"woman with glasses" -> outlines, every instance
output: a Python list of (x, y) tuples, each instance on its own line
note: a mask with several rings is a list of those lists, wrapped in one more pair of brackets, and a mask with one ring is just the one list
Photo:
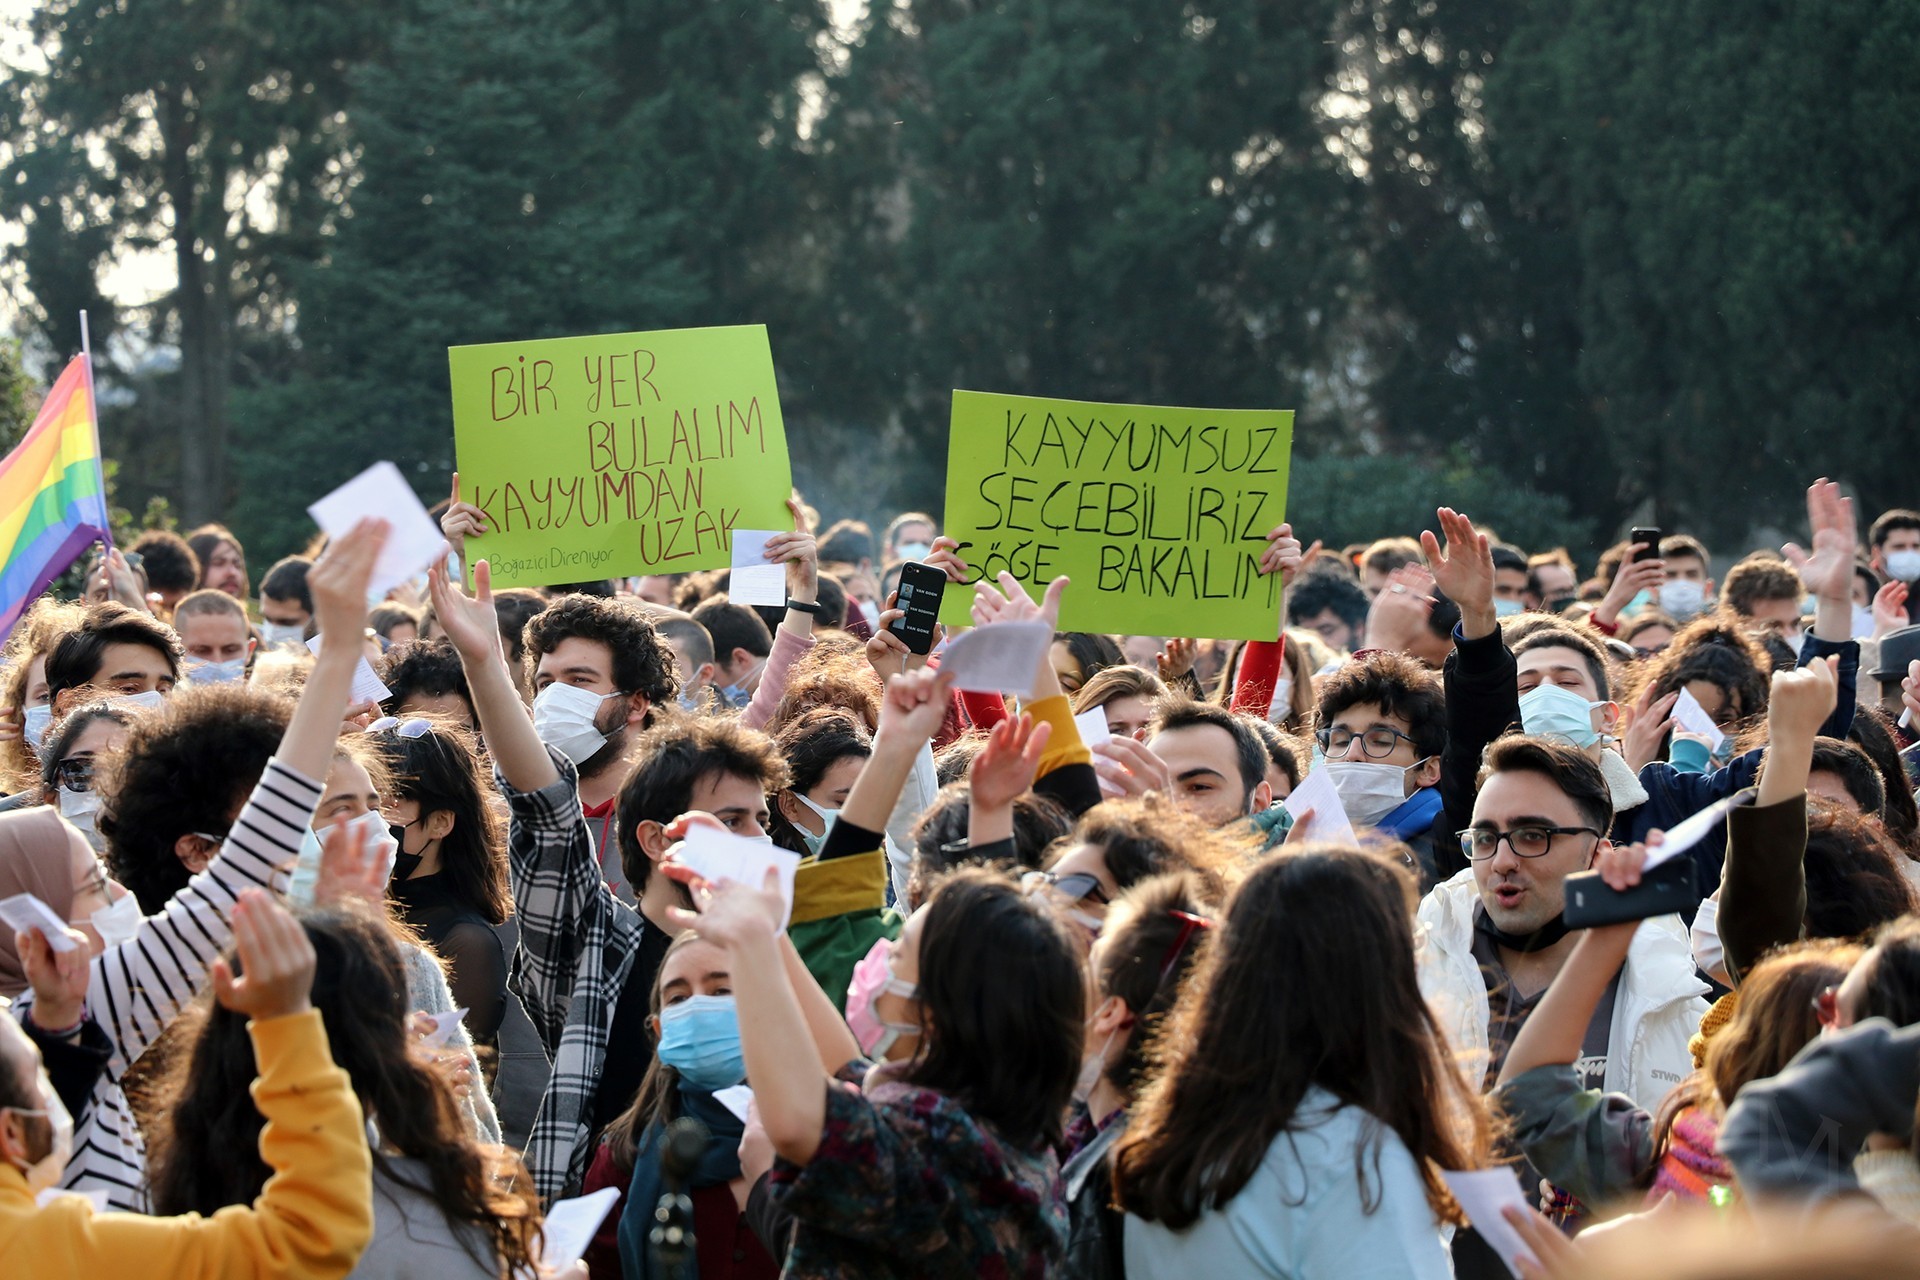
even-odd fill
[(1198, 899), (1211, 905), (1221, 902), (1228, 869), (1256, 851), (1250, 840), (1208, 826), (1156, 795), (1137, 800), (1109, 801), (1086, 812), (1069, 835), (1056, 843), (1044, 870), (1028, 874), (1021, 883), (1028, 892), (1044, 892), (1090, 940), (1101, 935), (1110, 906), (1121, 894), (1143, 880), (1168, 872), (1190, 872)]
[(420, 719), (401, 721), (389, 717), (370, 724), (365, 737), (378, 748), (392, 780), (390, 793), (382, 796), (382, 810), (398, 847), (388, 892), (402, 916), (448, 964), (448, 981), (456, 1005), (467, 1010), (465, 1024), (477, 1042), (492, 1043), (505, 1013), (507, 963), (495, 926), (504, 923), (512, 909), (503, 833), (492, 806), (472, 736), (453, 723)]
[(99, 807), (99, 794), (93, 786), (95, 761), (121, 746), (132, 723), (132, 714), (126, 708), (102, 701), (77, 708), (56, 726), (43, 744), (41, 759), (44, 802), (54, 807), (85, 835), (96, 852), (104, 849), (104, 840), (95, 828), (94, 816)]

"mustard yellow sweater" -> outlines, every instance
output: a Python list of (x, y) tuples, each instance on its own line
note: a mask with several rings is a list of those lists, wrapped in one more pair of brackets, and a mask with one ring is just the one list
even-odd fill
[(228, 1207), (211, 1216), (152, 1217), (126, 1213), (96, 1213), (84, 1197), (64, 1194), (40, 1209), (18, 1169), (0, 1165), (0, 1271), (19, 1277), (152, 1276), (181, 1280), (221, 1277), (343, 1277), (351, 1270), (372, 1234), (371, 1160), (361, 1111), (345, 1072), (334, 1065), (320, 1014), (309, 1012), (249, 1024), (259, 1072), (251, 1093), (266, 1122), (260, 1137), (261, 1156), (275, 1172), (253, 1205)]

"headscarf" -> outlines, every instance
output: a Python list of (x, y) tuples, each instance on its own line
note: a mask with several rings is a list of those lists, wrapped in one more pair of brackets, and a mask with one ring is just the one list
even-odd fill
[[(63, 921), (71, 918), (75, 889), (76, 849), (93, 862), (94, 855), (84, 836), (51, 807), (44, 805), (0, 815), (0, 899), (28, 892), (41, 899)], [(29, 987), (22, 961), (16, 947), (14, 929), (0, 924), (0, 995), (13, 998)]]

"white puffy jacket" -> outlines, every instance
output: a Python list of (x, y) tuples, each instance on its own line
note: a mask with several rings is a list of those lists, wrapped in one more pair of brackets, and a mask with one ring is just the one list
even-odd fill
[[(1677, 914), (1644, 920), (1629, 948), (1615, 999), (1605, 1082), (1606, 1091), (1624, 1093), (1643, 1109), (1655, 1111), (1664, 1095), (1694, 1069), (1688, 1045), (1709, 1005), (1702, 997), (1708, 989), (1695, 974), (1688, 932)], [(1491, 1015), (1485, 978), (1473, 952), (1473, 908), (1480, 898), (1471, 867), (1432, 889), (1418, 909), (1416, 941), (1419, 983), (1434, 1016), (1453, 1042), (1461, 1068), (1472, 1086), (1484, 1081), (1490, 1058), (1488, 1027)]]

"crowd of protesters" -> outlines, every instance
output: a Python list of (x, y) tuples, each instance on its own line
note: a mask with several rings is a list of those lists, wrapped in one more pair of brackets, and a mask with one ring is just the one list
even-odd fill
[[(1334, 550), (1277, 527), (1259, 563), (1283, 585), (1285, 627), (1258, 641), (1060, 632), (1059, 609), (1087, 584), (983, 581), (930, 514), (823, 524), (798, 493), (766, 557), (785, 566), (783, 607), (733, 604), (726, 570), (495, 591), (467, 545), (489, 522), (456, 492), (438, 511), (450, 555), (370, 608), (367, 589), (388, 530), (376, 519), (256, 574), (229, 530), (154, 531), (86, 566), (82, 599), (40, 599), (7, 638), (0, 680), (0, 900), (33, 895), (61, 920), (0, 935), (0, 1253), (19, 1275), (625, 1277), (1499, 1277), (1706, 1276), (1908, 1275), (1920, 1253), (1920, 747), (1920, 511), (1887, 511), (1861, 536), (1851, 502), (1825, 480), (1808, 490), (1804, 543), (1732, 557), (1680, 532), (1620, 543), (1589, 566), (1440, 508), (1432, 530)], [(1021, 697), (965, 693), (896, 631), (901, 566), (939, 569), (982, 627), (1044, 620), (1057, 634)], [(1566, 920), (1571, 882), (1630, 898), (1676, 825), (1721, 805), (1657, 914), (1581, 929)], [(791, 886), (703, 880), (680, 855), (700, 825), (799, 856)], [(579, 1259), (553, 1256), (546, 1212), (606, 1188), (618, 1199)], [(1476, 1221), (1449, 1174), (1515, 1170), (1526, 1202)], [(1284, 803), (1319, 772), (1342, 812)], [(363, 658), (390, 692), (379, 705), (352, 700)]]

